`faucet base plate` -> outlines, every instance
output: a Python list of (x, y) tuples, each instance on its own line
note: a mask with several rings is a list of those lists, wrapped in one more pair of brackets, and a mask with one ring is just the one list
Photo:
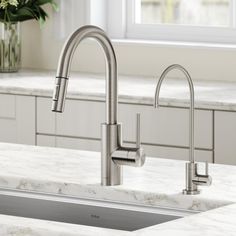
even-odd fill
[(185, 195), (195, 195), (200, 194), (201, 191), (199, 190), (189, 190), (185, 189), (181, 192)]

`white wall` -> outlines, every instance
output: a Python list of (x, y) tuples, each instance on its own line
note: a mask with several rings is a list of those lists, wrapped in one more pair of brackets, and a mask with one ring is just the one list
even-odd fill
[[(119, 43), (114, 43), (116, 53), (118, 59), (119, 73), (126, 74), (153, 76), (159, 75), (165, 67), (173, 63), (180, 63), (188, 69), (194, 79), (221, 80), (236, 81), (236, 49), (194, 47), (178, 46), (158, 45)], [(42, 30), (40, 29), (37, 22), (33, 21), (22, 23), (22, 66), (25, 68), (31, 68), (56, 69), (58, 59), (63, 42), (57, 40), (53, 32), (53, 22), (52, 17), (47, 22)], [(75, 55), (74, 62), (72, 68), (73, 70), (85, 72), (104, 72), (104, 63), (102, 51), (94, 42), (84, 42), (80, 46)], [(49, 14), (52, 15), (51, 11)]]

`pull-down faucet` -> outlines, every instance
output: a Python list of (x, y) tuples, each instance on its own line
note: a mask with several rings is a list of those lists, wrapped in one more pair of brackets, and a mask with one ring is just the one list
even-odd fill
[(102, 126), (101, 131), (102, 135), (101, 139), (102, 143), (101, 148), (101, 184), (109, 186), (122, 184), (122, 165), (141, 166), (145, 163), (145, 155), (143, 150), (140, 145), (140, 114), (137, 114), (137, 133), (136, 138), (137, 140), (136, 147), (124, 147), (122, 143), (122, 128), (120, 123), (117, 123), (117, 107), (118, 103), (117, 88), (117, 63), (115, 53), (112, 45), (109, 39), (103, 30), (95, 26), (84, 26), (77, 30), (69, 37), (62, 50), (59, 60), (53, 98), (52, 111), (57, 112), (63, 112), (65, 101), (70, 69), (73, 55), (77, 47), (84, 39), (91, 38), (95, 39), (99, 43), (103, 50), (106, 60), (106, 122)]
[(159, 105), (159, 96), (162, 83), (167, 74), (171, 71), (175, 69), (177, 69), (181, 71), (185, 76), (188, 82), (190, 93), (190, 102), (189, 123), (189, 162), (186, 163), (186, 187), (183, 191), (183, 194), (199, 194), (200, 192), (198, 189), (198, 185), (211, 185), (212, 180), (210, 176), (208, 174), (208, 163), (206, 163), (206, 166), (205, 175), (202, 175), (198, 174), (198, 166), (196, 162), (195, 164), (194, 151), (194, 88), (193, 83), (191, 77), (186, 69), (180, 65), (176, 64), (175, 64), (166, 68), (163, 73), (162, 73), (160, 78), (156, 87), (154, 107), (157, 108)]

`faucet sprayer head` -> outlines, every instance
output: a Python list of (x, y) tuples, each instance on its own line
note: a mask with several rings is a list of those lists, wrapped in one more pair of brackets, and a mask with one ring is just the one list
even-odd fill
[(51, 108), (53, 112), (63, 112), (64, 108), (65, 101), (67, 88), (68, 82), (68, 78), (57, 76), (56, 79), (54, 91), (53, 96), (52, 108)]

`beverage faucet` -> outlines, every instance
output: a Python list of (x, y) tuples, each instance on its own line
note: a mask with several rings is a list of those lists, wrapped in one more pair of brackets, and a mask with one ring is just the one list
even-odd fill
[(198, 174), (198, 165), (195, 161), (194, 154), (194, 103), (195, 105), (194, 98), (194, 88), (192, 80), (190, 75), (186, 69), (180, 65), (176, 64), (173, 64), (165, 69), (160, 78), (156, 87), (155, 96), (154, 106), (156, 109), (159, 105), (159, 98), (160, 90), (162, 83), (164, 79), (171, 70), (177, 69), (181, 71), (185, 76), (188, 82), (190, 92), (190, 96), (189, 129), (189, 162), (186, 163), (186, 187), (183, 191), (183, 194), (193, 195), (195, 194), (199, 194), (200, 192), (198, 189), (198, 185), (207, 185), (207, 186), (211, 185), (212, 180), (211, 176), (208, 175), (208, 163), (206, 162), (205, 170), (205, 174), (204, 175)]
[(102, 124), (101, 131), (101, 184), (107, 186), (122, 184), (122, 165), (141, 166), (145, 163), (145, 154), (143, 149), (140, 144), (140, 114), (137, 114), (137, 127), (136, 140), (137, 142), (135, 147), (127, 147), (123, 146), (122, 137), (122, 127), (121, 123), (117, 123), (117, 111), (118, 101), (117, 90), (118, 92), (117, 83), (117, 64), (115, 52), (111, 43), (111, 42), (103, 30), (95, 26), (88, 25), (82, 27), (74, 32), (68, 39), (63, 48), (59, 60), (52, 104), (52, 111), (57, 112), (63, 112), (65, 101), (70, 69), (73, 55), (77, 47), (84, 39), (91, 38), (95, 39), (99, 44), (103, 50), (106, 61), (106, 121)]

